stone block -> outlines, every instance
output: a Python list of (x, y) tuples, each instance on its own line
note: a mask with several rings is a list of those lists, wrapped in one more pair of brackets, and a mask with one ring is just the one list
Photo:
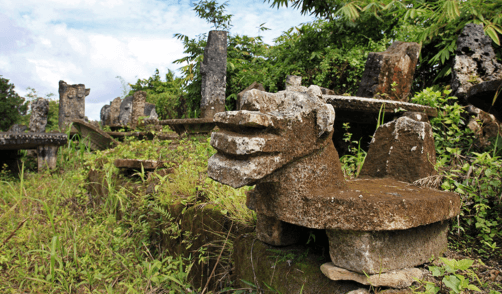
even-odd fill
[(262, 91), (266, 91), (265, 90), (262, 84), (258, 83), (255, 81), (249, 86), (245, 89), (238, 93), (236, 103), (236, 110), (240, 110), (242, 97), (244, 94), (245, 93), (250, 90), (255, 89)]
[(436, 174), (434, 167), (436, 160), (436, 154), (431, 125), (427, 122), (418, 121), (406, 116), (380, 126), (375, 133), (370, 145), (368, 153), (360, 173), (360, 177), (390, 177), (401, 181), (412, 182), (425, 177)]
[(441, 256), (447, 249), (447, 238), (449, 222), (438, 222), (431, 224), (417, 227), (405, 230), (364, 232), (360, 231), (338, 230), (327, 230), (327, 234), (330, 242), (330, 253), (331, 259), (334, 265), (348, 270), (363, 274), (372, 274), (385, 273), (393, 270), (413, 267), (425, 263), (433, 257)]
[(40, 171), (46, 169), (54, 169), (56, 168), (57, 158), (57, 153), (59, 146), (55, 145), (42, 145), (37, 147), (38, 161), (38, 170)]
[(132, 105), (131, 124), (131, 128), (134, 129), (137, 127), (139, 118), (143, 116), (144, 116), (145, 112), (146, 94), (146, 92), (142, 91), (136, 91), (133, 96)]
[(118, 119), (119, 124), (124, 126), (128, 126), (131, 122), (131, 118), (133, 106), (133, 96), (127, 96), (121, 101)]
[(284, 222), (272, 217), (269, 217), (264, 215), (258, 214), (257, 217), (257, 224), (256, 226), (257, 238), (261, 241), (274, 246), (286, 246), (294, 244), (298, 242), (302, 235), (305, 230), (305, 228)]
[(373, 97), (392, 100), (407, 101), (409, 95), (414, 74), (420, 51), (420, 45), (412, 42), (409, 43), (396, 41), (384, 52), (373, 52), (369, 53), (360, 85), (356, 95), (362, 97)]
[(109, 114), (107, 118), (106, 125), (113, 126), (118, 126), (119, 122), (120, 108), (122, 101), (120, 97), (118, 97), (113, 100), (112, 101), (110, 105)]
[(49, 101), (43, 98), (39, 98), (32, 102), (31, 103), (31, 113), (29, 126), (30, 132), (36, 132), (34, 133), (44, 132), (47, 124), (47, 120), (49, 109)]
[(381, 273), (370, 275), (353, 272), (336, 266), (331, 262), (322, 265), (321, 270), (330, 280), (348, 280), (355, 281), (364, 285), (370, 285), (373, 287), (381, 287), (404, 288), (411, 286), (414, 281), (414, 278), (421, 279), (423, 275), (422, 271), (417, 268), (409, 268), (390, 271), (385, 273)]

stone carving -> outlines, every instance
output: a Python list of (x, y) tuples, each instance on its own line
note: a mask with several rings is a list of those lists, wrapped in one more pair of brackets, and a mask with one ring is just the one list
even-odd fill
[(204, 56), (200, 71), (201, 71), (202, 79), (201, 93), (202, 95), (200, 108), (201, 110), (201, 118), (212, 118), (215, 113), (225, 111), (226, 70), (227, 50), (227, 32), (214, 30), (209, 32), (206, 49), (204, 51)]
[(131, 117), (133, 106), (133, 96), (127, 96), (121, 101), (119, 115), (118, 121), (120, 125), (126, 126), (127, 124), (128, 126), (131, 121)]
[(131, 124), (131, 128), (135, 129), (138, 123), (139, 118), (145, 114), (146, 92), (142, 91), (136, 91), (134, 94), (132, 102), (132, 107)]
[(59, 83), (59, 128), (64, 131), (73, 119), (84, 119), (85, 115), (85, 97), (89, 95), (91, 89), (86, 89), (84, 84), (69, 85), (65, 82), (61, 80)]
[(470, 105), (465, 108), (470, 115), (467, 127), (472, 130), (475, 134), (480, 145), (483, 146), (487, 146), (490, 144), (489, 139), (497, 136), (498, 135), (502, 136), (501, 124), (499, 120), (493, 115), (482, 110), (472, 105)]
[(262, 84), (258, 83), (255, 81), (249, 86), (245, 89), (238, 93), (236, 103), (236, 109), (239, 110), (240, 110), (240, 102), (242, 98), (243, 95), (248, 91), (253, 89), (257, 89), (262, 91), (266, 91), (265, 90)]
[(8, 132), (15, 133), (23, 133), (29, 128), (24, 125), (16, 124), (14, 124), (9, 128)]
[(420, 51), (420, 45), (412, 42), (409, 43), (396, 41), (385, 52), (373, 52), (369, 53), (360, 85), (356, 96), (363, 97), (372, 97), (392, 100), (407, 101)]
[[(208, 175), (215, 180), (233, 187), (256, 185), (254, 189), (247, 193), (247, 206), (257, 212), (257, 238), (276, 247), (296, 243), (306, 228), (317, 229), (326, 229), (330, 244), (330, 256), (334, 265), (357, 273), (375, 274), (415, 266), (425, 262), (433, 255), (438, 257), (446, 248), (447, 220), (457, 215), (460, 210), (460, 199), (456, 194), (424, 188), (411, 187), (404, 182), (398, 180), (400, 175), (392, 170), (383, 178), (370, 177), (349, 181), (344, 180), (337, 152), (332, 141), (335, 113), (332, 105), (326, 103), (329, 97), (323, 96), (321, 88), (317, 86), (303, 87), (298, 84), (298, 78), (288, 78), (288, 90), (273, 94), (254, 89), (246, 92), (241, 99), (241, 110), (217, 113), (213, 119), (221, 130), (211, 135), (211, 145), (218, 151), (208, 161)], [(416, 146), (417, 152), (427, 151), (430, 135), (425, 114), (411, 113), (382, 128), (384, 134), (388, 129), (398, 130), (392, 135), (402, 139), (421, 136), (422, 145)], [(395, 144), (390, 154), (404, 154), (408, 147), (412, 150), (415, 145)], [(413, 179), (422, 168), (408, 166), (412, 171), (398, 171)]]
[(149, 119), (158, 119), (158, 115), (156, 112), (155, 104), (145, 102), (144, 112), (144, 116), (148, 116)]
[(43, 98), (39, 98), (31, 103), (31, 113), (29, 126), (30, 132), (36, 132), (34, 133), (44, 132), (47, 124), (47, 120), (49, 109), (49, 101)]
[(477, 107), (494, 114), (500, 120), (502, 120), (502, 103), (498, 102), (493, 109), (491, 106), (495, 93), (502, 87), (502, 65), (496, 61), (495, 53), (491, 44), (491, 39), (483, 33), (483, 26), (470, 23), (465, 26), (457, 41), (456, 55), (453, 62), (452, 79), (452, 95), (456, 96), (465, 103), (470, 103)]

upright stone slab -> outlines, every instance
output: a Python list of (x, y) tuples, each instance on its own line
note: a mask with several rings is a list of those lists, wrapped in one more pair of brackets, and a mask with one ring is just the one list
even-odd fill
[(486, 111), (490, 111), (500, 120), (502, 120), (502, 103), (498, 100), (494, 108), (491, 105), (496, 92), (502, 84), (502, 65), (498, 63), (489, 37), (484, 34), (483, 26), (470, 23), (465, 26), (457, 41), (456, 55), (453, 62), (452, 79), (452, 94), (465, 103), (469, 103)]
[(63, 132), (73, 119), (85, 119), (85, 97), (89, 95), (91, 89), (86, 89), (84, 84), (69, 85), (65, 82), (61, 80), (59, 83), (59, 127)]
[(31, 103), (31, 113), (29, 126), (30, 132), (39, 133), (44, 132), (47, 124), (47, 120), (49, 108), (49, 102), (43, 98), (39, 98)]
[(116, 126), (119, 125), (120, 106), (122, 102), (121, 98), (119, 97), (117, 97), (111, 102), (110, 107), (108, 119), (106, 125), (112, 126)]
[(243, 96), (246, 92), (250, 90), (255, 89), (262, 91), (266, 91), (265, 90), (262, 84), (258, 83), (255, 81), (249, 86), (245, 89), (238, 93), (237, 97), (236, 106), (236, 110), (240, 110), (240, 102)]
[(204, 52), (204, 57), (201, 66), (202, 81), (201, 92), (202, 95), (200, 108), (201, 110), (201, 118), (213, 118), (214, 114), (216, 113), (225, 111), (226, 70), (227, 50), (227, 32), (214, 30), (209, 32), (208, 40)]
[(420, 51), (420, 45), (413, 42), (408, 43), (396, 41), (385, 52), (373, 52), (369, 53), (360, 85), (356, 96), (365, 97), (372, 97), (384, 99), (403, 101), (409, 101), (408, 97), (413, 79), (414, 74)]
[(436, 173), (434, 167), (436, 160), (435, 146), (431, 126), (427, 121), (427, 116), (419, 113), (412, 113), (394, 120), (379, 127), (375, 133), (370, 145), (368, 153), (360, 173), (360, 177), (374, 177), (378, 178), (387, 177), (391, 177), (400, 181), (411, 182), (432, 175)]
[(110, 105), (108, 104), (103, 106), (100, 112), (101, 125), (104, 126), (106, 125), (110, 114)]
[(146, 92), (142, 91), (136, 91), (133, 96), (132, 104), (131, 127), (133, 129), (135, 129), (138, 124), (138, 121), (141, 116), (144, 116), (146, 99)]
[(126, 126), (130, 124), (131, 122), (131, 117), (133, 106), (133, 96), (126, 96), (122, 101), (120, 105), (119, 117), (118, 120), (120, 125)]

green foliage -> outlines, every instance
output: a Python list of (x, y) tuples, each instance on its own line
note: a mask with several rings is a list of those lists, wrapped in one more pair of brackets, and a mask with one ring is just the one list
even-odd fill
[(183, 94), (182, 86), (183, 80), (180, 78), (175, 76), (174, 71), (169, 69), (165, 76), (165, 81), (162, 81), (158, 70), (157, 68), (153, 76), (146, 79), (138, 79), (135, 85), (130, 85), (131, 90), (129, 91), (128, 95), (133, 95), (135, 91), (145, 91), (147, 94), (146, 102), (151, 103), (156, 105), (156, 111), (160, 119), (182, 118), (183, 114), (182, 108)]
[(224, 14), (227, 5), (227, 1), (220, 5), (214, 0), (202, 0), (195, 4), (193, 11), (194, 10), (199, 18), (204, 19), (209, 23), (212, 23), (214, 28), (217, 30), (229, 30), (231, 27), (231, 19), (232, 15), (228, 14)]
[(473, 251), (484, 257), (500, 257), (500, 244), (502, 244), (502, 232), (500, 224), (502, 223), (502, 205), (500, 197), (502, 193), (502, 185), (500, 181), (502, 174), (502, 160), (498, 153), (500, 149), (498, 142), (501, 138), (494, 138), (492, 144), (487, 147), (477, 146), (476, 139), (472, 131), (465, 126), (466, 113), (462, 106), (458, 105), (455, 97), (450, 97), (451, 90), (438, 91), (428, 88), (413, 97), (412, 102), (436, 107), (439, 116), (431, 120), (436, 148), (436, 168), (439, 172), (439, 177), (430, 180), (431, 186), (458, 193), (462, 199), (462, 210), (459, 218), (455, 221), (453, 230), (457, 232), (454, 244), (467, 251)]
[(343, 140), (349, 144), (349, 149), (348, 147), (349, 154), (344, 155), (340, 159), (342, 170), (346, 179), (350, 179), (357, 178), (366, 158), (367, 152), (361, 148), (360, 141), (352, 141), (352, 135), (349, 131), (350, 128), (349, 123), (344, 123), (343, 127), (345, 131)]
[(0, 115), (2, 119), (0, 123), (0, 131), (7, 131), (11, 125), (18, 123), (23, 115), (25, 115), (29, 104), (26, 103), (24, 98), (20, 97), (14, 90), (15, 86), (8, 81), (10, 80), (3, 78), (0, 74)]
[[(478, 277), (470, 267), (473, 265), (474, 261), (467, 259), (461, 260), (449, 259), (440, 257), (440, 258), (444, 265), (442, 266), (429, 266), (429, 270), (432, 274), (432, 276), (442, 278), (442, 283), (450, 289), (448, 293), (461, 293), (468, 290), (480, 292), (482, 291), (475, 285), (471, 283), (475, 281), (478, 282), (480, 286), (483, 286)], [(419, 283), (425, 286), (425, 292), (420, 292), (414, 291), (414, 293), (426, 293), (435, 294), (439, 292), (441, 288), (436, 286), (434, 283), (425, 281), (419, 281)]]
[(302, 13), (310, 13), (329, 20), (333, 23), (354, 27), (369, 32), (368, 38), (375, 40), (383, 33), (394, 40), (416, 42), (422, 45), (421, 57), (415, 76), (414, 89), (422, 89), (437, 83), (449, 83), (451, 70), (451, 59), (456, 46), (457, 37), (467, 23), (483, 24), (485, 33), (493, 40), (500, 59), (500, 34), (502, 34), (502, 3), (498, 1), (475, 0), (471, 1), (445, 0), (426, 1), (414, 0), (401, 1), (387, 0), (377, 2), (370, 0), (356, 1), (286, 0), (269, 0), (273, 6), (287, 6), (290, 2), (294, 8), (301, 9)]

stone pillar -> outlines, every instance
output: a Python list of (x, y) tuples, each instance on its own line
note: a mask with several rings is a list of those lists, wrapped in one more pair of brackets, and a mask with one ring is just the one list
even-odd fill
[(49, 102), (43, 98), (39, 98), (31, 103), (31, 113), (29, 127), (30, 132), (41, 133), (39, 132), (44, 132), (47, 124), (47, 120), (49, 109)]
[(101, 125), (104, 126), (106, 125), (108, 120), (109, 120), (110, 110), (110, 105), (104, 105), (101, 110), (100, 113)]
[(407, 43), (398, 41), (393, 43), (385, 52), (373, 52), (369, 53), (365, 66), (365, 70), (362, 77), (359, 89), (356, 96), (363, 97), (373, 97), (381, 99), (385, 99), (403, 101), (407, 102), (410, 91), (413, 78), (420, 51), (420, 45), (413, 42)]
[(139, 118), (142, 116), (144, 116), (146, 99), (146, 92), (142, 91), (138, 91), (134, 93), (134, 94), (132, 102), (132, 107), (131, 124), (131, 128), (134, 129), (137, 127)]
[(73, 119), (85, 119), (85, 97), (89, 95), (91, 89), (86, 89), (84, 84), (69, 85), (65, 82), (61, 80), (59, 83), (59, 127), (62, 131), (66, 130), (67, 126), (71, 123)]
[(119, 124), (125, 126), (129, 125), (131, 121), (131, 119), (133, 96), (126, 96), (122, 101), (120, 105), (120, 108), (118, 120)]
[(201, 102), (200, 106), (201, 112), (201, 118), (213, 118), (214, 114), (220, 112), (225, 112), (226, 71), (227, 49), (227, 32), (214, 30), (209, 32), (208, 40), (204, 52), (204, 57), (201, 66), (202, 81), (201, 92)]
[(58, 146), (54, 145), (42, 145), (37, 147), (38, 159), (38, 170), (40, 171), (46, 168), (52, 169), (56, 168)]
[(117, 126), (119, 123), (120, 108), (121, 104), (122, 101), (120, 97), (116, 97), (111, 103), (109, 111), (108, 120), (106, 121), (106, 125), (113, 126)]

